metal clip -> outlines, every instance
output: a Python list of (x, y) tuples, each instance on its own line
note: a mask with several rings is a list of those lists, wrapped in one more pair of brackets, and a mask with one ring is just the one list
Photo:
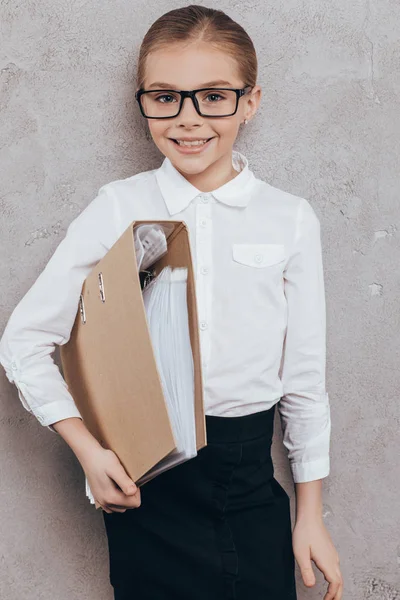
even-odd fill
[(84, 306), (83, 297), (81, 293), (79, 300), (79, 308), (81, 317), (81, 321), (84, 323), (86, 323), (86, 318)]
[[(142, 288), (142, 292), (144, 290), (154, 277), (154, 269), (152, 270), (141, 270), (140, 272), (141, 276)], [(142, 275), (145, 274), (145, 276)]]
[(100, 297), (103, 303), (105, 302), (105, 295), (103, 277), (101, 271), (98, 276), (100, 293)]

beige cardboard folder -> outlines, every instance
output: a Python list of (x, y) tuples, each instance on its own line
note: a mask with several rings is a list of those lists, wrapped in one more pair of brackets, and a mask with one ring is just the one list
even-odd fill
[(166, 266), (188, 268), (187, 294), (190, 336), (194, 366), (196, 439), (197, 451), (206, 445), (206, 435), (195, 284), (188, 229), (184, 221), (134, 220), (89, 274), (83, 284), (79, 306), (69, 341), (60, 347), (60, 356), (64, 378), (87, 428), (103, 447), (114, 450), (129, 476), (140, 486), (140, 478), (176, 447), (150, 338), (137, 265), (134, 241), (134, 228), (140, 224), (153, 223), (173, 225), (174, 229), (167, 237), (168, 253), (153, 265), (156, 275)]

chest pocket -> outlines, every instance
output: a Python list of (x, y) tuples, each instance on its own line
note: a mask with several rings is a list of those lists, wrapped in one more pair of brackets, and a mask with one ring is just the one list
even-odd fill
[(257, 268), (263, 268), (277, 264), (285, 260), (285, 244), (263, 243), (236, 243), (232, 245), (232, 256), (233, 260), (244, 265)]

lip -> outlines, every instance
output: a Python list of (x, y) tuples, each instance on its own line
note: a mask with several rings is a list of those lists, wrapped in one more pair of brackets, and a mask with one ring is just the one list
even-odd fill
[(203, 152), (210, 147), (211, 144), (215, 138), (216, 137), (212, 137), (209, 141), (202, 145), (189, 147), (191, 146), (182, 146), (178, 144), (176, 144), (170, 137), (169, 139), (171, 143), (176, 150), (178, 152), (182, 154), (198, 154)]

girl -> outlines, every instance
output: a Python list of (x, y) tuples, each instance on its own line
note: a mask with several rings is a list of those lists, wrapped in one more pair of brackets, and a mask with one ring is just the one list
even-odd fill
[[(314, 586), (313, 560), (329, 584), (324, 600), (342, 599), (342, 581), (338, 556), (322, 518), (321, 480), (329, 474), (330, 409), (325, 384), (325, 308), (319, 220), (308, 201), (267, 184), (253, 175), (245, 156), (232, 148), (241, 126), (254, 118), (262, 96), (257, 80), (257, 61), (253, 43), (243, 28), (221, 11), (193, 5), (165, 13), (149, 29), (140, 48), (136, 97), (142, 115), (147, 121), (152, 139), (165, 158), (160, 167), (103, 185), (96, 197), (73, 222), (43, 272), (13, 312), (1, 340), (0, 359), (25, 408), (70, 445), (85, 471), (91, 490), (102, 507), (109, 548), (110, 576), (116, 600), (140, 599), (163, 600), (296, 600), (294, 564), (296, 558), (305, 586)], [(208, 445), (194, 458), (162, 474), (138, 489), (112, 451), (103, 449), (87, 430), (60, 373), (50, 356), (56, 346), (68, 342), (84, 278), (134, 219), (164, 219), (185, 220), (190, 230), (196, 277)], [(279, 410), (296, 491), (296, 522), (292, 535), (289, 496), (275, 478), (270, 454), (275, 407)]]

